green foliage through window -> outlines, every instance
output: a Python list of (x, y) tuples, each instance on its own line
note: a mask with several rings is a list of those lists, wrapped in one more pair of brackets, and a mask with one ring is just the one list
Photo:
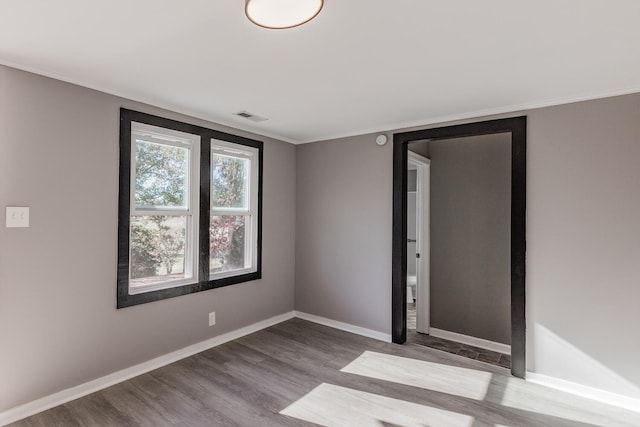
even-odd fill
[(212, 206), (215, 208), (247, 208), (247, 184), (249, 168), (249, 160), (242, 158), (218, 154), (213, 153), (211, 158), (212, 176), (212, 183), (211, 187), (212, 195)]
[(135, 285), (145, 284), (152, 281), (160, 276), (173, 276), (182, 277), (184, 271), (186, 217), (158, 216), (143, 216), (141, 217), (133, 217), (131, 221), (131, 278)]
[(135, 203), (138, 208), (173, 207), (186, 208), (188, 198), (187, 194), (188, 186), (188, 169), (189, 149), (138, 140), (135, 146), (136, 150), (135, 155), (136, 160)]

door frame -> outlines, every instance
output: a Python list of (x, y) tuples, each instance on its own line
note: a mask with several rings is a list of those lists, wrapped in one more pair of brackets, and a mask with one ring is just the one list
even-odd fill
[(394, 134), (393, 163), (392, 288), (392, 342), (400, 344), (406, 342), (406, 317), (407, 231), (407, 182), (408, 146), (411, 142), (429, 139), (446, 139), (500, 133), (511, 132), (512, 165), (511, 170), (511, 374), (524, 379), (526, 371), (525, 265), (526, 235), (526, 116), (411, 131)]
[(417, 279), (416, 292), (416, 331), (427, 334), (429, 333), (430, 323), (430, 301), (429, 297), (430, 293), (430, 229), (430, 211), (429, 207), (430, 199), (430, 159), (408, 150), (408, 164), (414, 164), (416, 168), (416, 238), (417, 241), (416, 250), (420, 255), (416, 262), (416, 275)]

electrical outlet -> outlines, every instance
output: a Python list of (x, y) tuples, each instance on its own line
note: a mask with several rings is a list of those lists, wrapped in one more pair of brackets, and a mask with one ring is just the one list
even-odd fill
[(216, 319), (215, 312), (210, 312), (209, 315), (209, 326), (211, 326), (215, 325), (216, 321)]
[(6, 228), (18, 228), (29, 227), (29, 207), (6, 207)]

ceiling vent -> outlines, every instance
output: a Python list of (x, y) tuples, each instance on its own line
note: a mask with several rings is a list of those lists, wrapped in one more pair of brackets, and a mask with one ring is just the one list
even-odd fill
[(260, 122), (268, 120), (268, 118), (256, 115), (247, 111), (241, 111), (234, 114), (241, 117), (242, 117), (248, 120), (250, 120), (254, 122)]

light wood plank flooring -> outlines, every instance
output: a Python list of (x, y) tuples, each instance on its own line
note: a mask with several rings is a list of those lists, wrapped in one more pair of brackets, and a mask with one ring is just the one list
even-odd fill
[(504, 369), (421, 346), (389, 344), (297, 319), (293, 319), (215, 348), (15, 423), (13, 426), (296, 426), (314, 425), (335, 426), (555, 426), (640, 426), (640, 414), (584, 399), (510, 377)]

